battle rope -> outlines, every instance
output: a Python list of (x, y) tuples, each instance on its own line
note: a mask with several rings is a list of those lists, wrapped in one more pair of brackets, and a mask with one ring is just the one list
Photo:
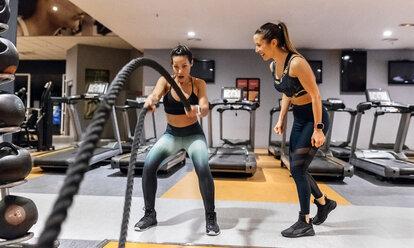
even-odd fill
[[(60, 191), (57, 199), (43, 229), (38, 241), (38, 248), (54, 248), (54, 242), (57, 238), (61, 230), (61, 226), (63, 222), (67, 217), (68, 209), (72, 204), (74, 195), (78, 193), (80, 185), (85, 173), (88, 169), (89, 161), (93, 154), (102, 133), (105, 124), (108, 119), (112, 106), (113, 106), (120, 91), (132, 72), (140, 66), (148, 66), (154, 69), (162, 75), (176, 92), (182, 102), (187, 110), (191, 109), (189, 103), (178, 86), (165, 69), (155, 61), (144, 58), (138, 58), (132, 60), (120, 70), (112, 82), (108, 91), (104, 96), (94, 116), (91, 124), (87, 127), (86, 134), (76, 156), (74, 164), (70, 165), (67, 171), (65, 179)], [(123, 223), (122, 228), (127, 228), (129, 216), (129, 207), (131, 203), (131, 199), (127, 200), (127, 196), (132, 197), (133, 176), (134, 172), (130, 167), (134, 168), (136, 157), (136, 153), (138, 149), (137, 142), (140, 136), (136, 135), (134, 139), (131, 156), (131, 160), (128, 173), (128, 181), (130, 189), (127, 186), (124, 210), (127, 209), (128, 215), (125, 219), (127, 224)], [(138, 123), (142, 123), (145, 117), (144, 110), (140, 115)], [(121, 231), (125, 236), (121, 235), (122, 239), (126, 239), (126, 231)], [(137, 129), (134, 134), (138, 134)], [(140, 126), (138, 124), (136, 129)]]
[(125, 248), (125, 244), (127, 236), (130, 213), (130, 210), (132, 198), (135, 167), (135, 163), (137, 156), (138, 149), (140, 144), (140, 137), (141, 137), (144, 124), (144, 120), (146, 113), (148, 109), (147, 108), (143, 108), (139, 116), (138, 121), (135, 128), (134, 135), (133, 143), (132, 144), (130, 160), (128, 168), (127, 179), (127, 183), (126, 187), (124, 205), (122, 221), (121, 225), (121, 229), (118, 248)]

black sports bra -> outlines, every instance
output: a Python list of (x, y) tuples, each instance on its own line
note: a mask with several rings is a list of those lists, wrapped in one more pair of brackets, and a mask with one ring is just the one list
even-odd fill
[[(164, 97), (163, 100), (164, 109), (167, 114), (176, 115), (185, 115), (184, 104), (180, 101), (175, 100), (171, 93), (171, 86), (170, 89)], [(186, 99), (189, 101), (190, 105), (197, 105), (198, 103), (198, 96), (194, 94), (194, 89), (193, 78), (191, 78), (192, 88), (192, 92), (190, 96), (190, 97)]]
[(274, 79), (274, 86), (276, 90), (284, 94), (289, 97), (298, 97), (307, 94), (300, 82), (298, 78), (290, 77), (289, 74), (290, 64), (291, 60), (295, 57), (299, 57), (299, 55), (295, 55), (293, 56), (292, 57), (293, 53), (289, 53), (285, 60), (284, 67), (282, 75), (280, 79), (277, 79), (275, 75), (275, 66), (276, 62), (273, 62), (272, 67), (273, 70), (272, 75)]

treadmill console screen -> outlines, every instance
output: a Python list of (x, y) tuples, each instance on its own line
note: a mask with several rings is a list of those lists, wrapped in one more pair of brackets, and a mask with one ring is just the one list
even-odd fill
[(340, 99), (336, 98), (328, 98), (327, 101), (333, 104), (341, 104), (344, 102)]
[(238, 101), (242, 100), (243, 94), (242, 90), (241, 88), (231, 87), (223, 87), (221, 93), (221, 97), (223, 100), (232, 101)]
[(370, 102), (382, 102), (387, 103), (391, 102), (391, 100), (388, 91), (380, 89), (367, 89), (366, 94), (366, 100)]
[(95, 94), (102, 95), (106, 93), (108, 87), (108, 83), (106, 82), (94, 82), (90, 83), (87, 90), (87, 94)]

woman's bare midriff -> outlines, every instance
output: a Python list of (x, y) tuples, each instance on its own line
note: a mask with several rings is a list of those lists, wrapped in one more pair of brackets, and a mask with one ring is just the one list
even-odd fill
[(293, 97), (289, 98), (289, 99), (291, 103), (291, 104), (296, 105), (304, 105), (312, 102), (312, 98), (311, 98), (310, 94), (306, 93), (308, 94), (303, 95), (299, 97)]
[(197, 122), (197, 117), (191, 117), (191, 118), (186, 115), (176, 115), (166, 114), (168, 124), (175, 127), (184, 127), (189, 126)]

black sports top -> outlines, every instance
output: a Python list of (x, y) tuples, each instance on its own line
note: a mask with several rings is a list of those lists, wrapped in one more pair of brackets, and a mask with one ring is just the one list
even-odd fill
[(272, 67), (273, 70), (272, 75), (274, 79), (274, 86), (276, 90), (284, 94), (289, 97), (298, 97), (307, 94), (297, 77), (290, 77), (289, 74), (290, 64), (291, 60), (295, 57), (299, 57), (299, 55), (295, 55), (293, 56), (292, 57), (293, 53), (289, 53), (285, 60), (283, 73), (280, 79), (277, 79), (275, 75), (276, 74), (275, 70), (275, 66), (276, 62), (273, 62)]
[[(173, 87), (170, 87), (170, 89), (164, 97), (163, 100), (164, 109), (167, 114), (176, 115), (185, 115), (184, 104), (180, 101), (175, 100), (171, 93), (171, 88)], [(194, 89), (193, 78), (191, 78), (192, 88), (192, 92), (190, 96), (190, 97), (186, 99), (189, 101), (190, 105), (197, 105), (198, 103), (198, 96), (194, 94)]]

